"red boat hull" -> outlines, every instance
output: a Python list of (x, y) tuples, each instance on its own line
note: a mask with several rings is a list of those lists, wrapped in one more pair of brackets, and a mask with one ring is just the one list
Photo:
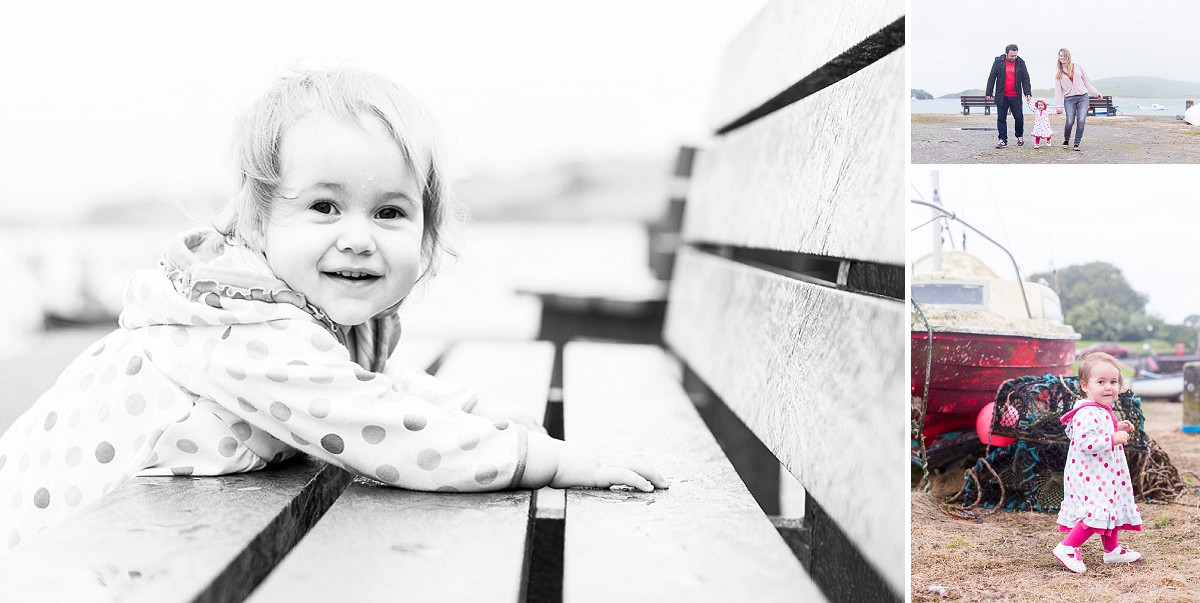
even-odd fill
[[(1075, 343), (1070, 339), (1043, 339), (1034, 337), (989, 335), (946, 332), (934, 332), (933, 337), (932, 367), (924, 432), (927, 439), (946, 433), (974, 428), (975, 417), (983, 406), (993, 401), (997, 390), (1006, 380), (1022, 376), (1047, 374), (1066, 375), (1070, 373), (1074, 359)], [(913, 331), (911, 335), (911, 394), (919, 398), (924, 392), (929, 333)]]

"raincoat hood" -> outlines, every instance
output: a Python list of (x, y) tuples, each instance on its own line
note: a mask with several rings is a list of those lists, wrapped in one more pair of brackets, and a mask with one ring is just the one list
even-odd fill
[(1084, 408), (1091, 407), (1097, 407), (1103, 409), (1109, 416), (1115, 428), (1117, 423), (1115, 417), (1111, 408), (1091, 400), (1079, 400), (1074, 407), (1060, 418), (1060, 424), (1067, 425), (1071, 421), (1075, 414)]
[(366, 323), (349, 327), (338, 326), (319, 308), (309, 303), (303, 294), (293, 290), (273, 274), (262, 255), (210, 229), (199, 229), (183, 233), (173, 240), (160, 261), (160, 269), (139, 271), (131, 279), (127, 288), (124, 308), (119, 319), (120, 327), (131, 329), (160, 325), (194, 326), (255, 324), (287, 319), (314, 320), (335, 336), (340, 343), (348, 348), (353, 359), (368, 370), (381, 371), (387, 358), (394, 349), (400, 334), (399, 321), (395, 314), (397, 304)]

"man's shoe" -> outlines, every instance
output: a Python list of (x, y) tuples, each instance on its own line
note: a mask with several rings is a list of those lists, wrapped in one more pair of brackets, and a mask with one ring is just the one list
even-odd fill
[(1060, 543), (1053, 550), (1053, 555), (1070, 571), (1074, 573), (1082, 573), (1086, 572), (1086, 566), (1083, 562), (1079, 553), (1079, 549)]
[(998, 149), (1007, 147), (1008, 144), (1006, 140), (1001, 140), (996, 144), (996, 148)]
[(1017, 137), (1017, 142), (1018, 146), (1023, 146), (1024, 142), (1023, 137)]
[(1073, 146), (1073, 150), (1076, 151), (1080, 151), (1080, 147), (1077, 143)]
[(1137, 562), (1143, 560), (1143, 555), (1138, 552), (1120, 545), (1111, 552), (1105, 552), (1103, 556), (1104, 563), (1108, 564), (1131, 563)]
[(1064, 141), (1061, 146), (1062, 146), (1063, 150), (1067, 150), (1068, 149), (1070, 145), (1069, 141), (1065, 140)]

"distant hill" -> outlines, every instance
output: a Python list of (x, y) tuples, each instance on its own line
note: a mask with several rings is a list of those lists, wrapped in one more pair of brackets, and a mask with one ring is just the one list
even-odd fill
[(929, 100), (934, 98), (931, 94), (924, 90), (918, 89), (913, 89), (909, 91), (911, 97), (919, 100)]
[[(1098, 79), (1092, 82), (1104, 95), (1138, 98), (1200, 98), (1200, 83), (1179, 81), (1153, 77), (1137, 76), (1125, 76)], [(964, 95), (984, 95), (983, 89), (969, 89), (959, 92), (943, 95), (937, 98), (956, 99)], [(1053, 98), (1054, 89), (1036, 89), (1032, 91), (1034, 97)]]
[(456, 197), (469, 208), (471, 221), (632, 221), (649, 222), (659, 217), (666, 207), (670, 192), (672, 163), (668, 161), (632, 160), (610, 160), (606, 161), (569, 161), (556, 166), (535, 169), (516, 177), (475, 176), (460, 180), (452, 184)]
[(1135, 76), (1104, 78), (1093, 82), (1099, 90), (1106, 95), (1145, 98), (1200, 98), (1200, 83), (1178, 81), (1159, 78)]

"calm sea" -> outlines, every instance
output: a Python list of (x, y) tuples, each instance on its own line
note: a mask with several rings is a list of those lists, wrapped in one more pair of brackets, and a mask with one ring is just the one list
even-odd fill
[[(1163, 115), (1168, 116), (1183, 115), (1185, 108), (1185, 99), (1154, 99), (1114, 97), (1114, 104), (1117, 108), (1117, 115)], [(938, 99), (926, 100), (910, 100), (911, 114), (961, 114), (962, 108), (959, 98), (945, 99)], [(982, 113), (984, 109), (972, 107), (971, 114)], [(1154, 104), (1162, 105), (1166, 108), (1162, 110), (1151, 109)], [(1047, 102), (1054, 109), (1054, 99), (1050, 98)], [(1025, 113), (1031, 112), (1026, 108)]]

